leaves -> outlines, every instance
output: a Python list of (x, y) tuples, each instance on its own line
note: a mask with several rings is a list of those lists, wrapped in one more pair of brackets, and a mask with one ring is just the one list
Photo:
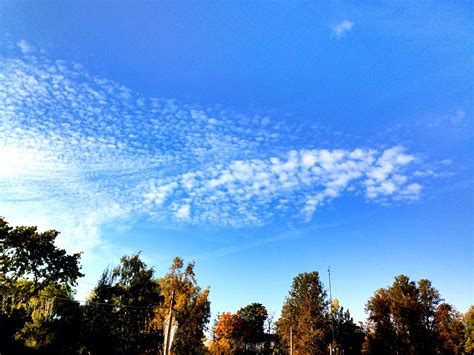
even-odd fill
[(99, 354), (113, 350), (130, 354), (138, 354), (153, 353), (162, 341), (161, 331), (152, 323), (157, 309), (163, 302), (159, 284), (154, 278), (154, 272), (140, 258), (139, 253), (131, 256), (125, 256), (121, 258), (121, 264), (111, 270), (106, 269), (93, 292), (88, 303), (84, 308), (85, 319), (84, 336), (86, 349), (95, 354)]
[(294, 350), (298, 354), (326, 352), (328, 343), (327, 340), (330, 329), (328, 319), (329, 303), (327, 299), (327, 294), (319, 278), (318, 272), (301, 273), (294, 278), (289, 294), (282, 308), (281, 317), (277, 323), (278, 332), (284, 344), (288, 347), (290, 346), (290, 327), (293, 337)]
[[(54, 244), (59, 232), (52, 230), (39, 233), (36, 227), (12, 227), (0, 217), (0, 352), (5, 353), (75, 353), (106, 354), (115, 353), (138, 354), (156, 353), (163, 346), (163, 328), (173, 295), (173, 314), (179, 324), (172, 349), (175, 354), (203, 354), (208, 352), (203, 343), (210, 315), (209, 288), (203, 289), (197, 285), (194, 262), (185, 264), (182, 258), (175, 258), (167, 274), (161, 278), (155, 277), (153, 268), (149, 268), (137, 254), (122, 257), (118, 266), (104, 271), (85, 306), (81, 306), (73, 298), (73, 286), (81, 275), (79, 263), (80, 254), (69, 255)], [(366, 327), (355, 324), (348, 310), (344, 309), (335, 298), (330, 306), (327, 294), (317, 272), (298, 274), (294, 279), (276, 326), (283, 352), (289, 349), (291, 329), (295, 354), (312, 354), (327, 353), (330, 344), (335, 353), (354, 354), (451, 354), (472, 353), (474, 349), (474, 307), (470, 309), (464, 316), (444, 301), (429, 280), (422, 279), (416, 282), (403, 275), (397, 276), (389, 287), (377, 290), (367, 303), (368, 321)], [(208, 351), (217, 354), (247, 353), (251, 352), (270, 353), (275, 350), (269, 344), (279, 339), (273, 333), (273, 321), (263, 304), (255, 302), (239, 309), (235, 314), (229, 312), (219, 315), (213, 327), (213, 338)], [(335, 342), (331, 342), (333, 326)]]
[(450, 305), (443, 303), (438, 290), (434, 288), (429, 280), (422, 279), (416, 283), (403, 274), (396, 277), (391, 287), (379, 289), (369, 301), (366, 307), (368, 315), (368, 340), (365, 347), (367, 353), (380, 354), (378, 353), (395, 354), (399, 353), (410, 354), (460, 353), (463, 340), (460, 317)]
[(242, 335), (243, 341), (247, 343), (260, 342), (265, 340), (264, 333), (264, 325), (266, 318), (267, 320), (268, 313), (266, 309), (262, 304), (258, 303), (252, 303), (242, 308), (237, 311), (237, 315), (241, 321)]
[(6, 221), (0, 218), (0, 273), (4, 277), (3, 282), (11, 286), (17, 279), (27, 279), (33, 282), (32, 294), (35, 294), (49, 285), (59, 284), (64, 285), (70, 288), (76, 284), (76, 280), (84, 275), (80, 271), (79, 261), (80, 257), (80, 252), (69, 256), (64, 249), (56, 248), (54, 242), (60, 232), (51, 230), (40, 233), (37, 232), (37, 227), (21, 227), (11, 228)]
[(4, 219), (0, 217), (0, 300), (1, 304), (0, 331), (2, 338), (0, 344), (0, 351), (23, 352), (27, 348), (48, 350), (53, 352), (59, 349), (73, 349), (77, 344), (77, 339), (70, 339), (69, 334), (77, 333), (80, 322), (79, 304), (72, 302), (72, 289), (78, 278), (83, 276), (79, 265), (80, 253), (68, 255), (65, 250), (56, 247), (54, 243), (60, 232), (50, 230), (38, 234), (37, 227), (10, 227)]
[[(194, 263), (188, 263), (184, 269), (184, 261), (180, 258), (176, 257), (171, 265), (169, 273), (162, 278), (159, 282), (165, 299), (165, 304), (169, 306), (174, 291), (174, 313), (178, 324), (178, 328), (173, 345), (173, 350), (177, 353), (199, 353), (203, 351), (203, 341), (207, 323), (209, 322), (210, 314), (209, 289), (202, 290), (197, 284), (194, 271)], [(163, 308), (157, 315), (155, 320), (158, 324), (162, 324), (168, 315), (168, 308)]]

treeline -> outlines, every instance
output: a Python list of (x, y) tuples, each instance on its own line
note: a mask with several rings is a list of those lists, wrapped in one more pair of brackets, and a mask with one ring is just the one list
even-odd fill
[[(276, 322), (261, 303), (254, 303), (243, 307), (234, 314), (229, 312), (219, 314), (209, 329), (210, 314), (209, 289), (203, 289), (197, 284), (193, 262), (185, 265), (182, 259), (176, 257), (167, 274), (160, 278), (141, 259), (139, 254), (122, 257), (119, 265), (105, 270), (85, 303), (75, 302), (73, 290), (82, 274), (80, 270), (80, 254), (69, 255), (53, 243), (59, 233), (53, 230), (39, 233), (35, 227), (12, 227), (0, 217), (0, 354), (163, 354), (165, 338), (172, 338), (171, 354), (288, 354), (292, 345), (293, 354), (363, 354), (471, 354), (474, 350), (474, 307), (463, 315), (443, 301), (439, 293), (428, 280), (421, 280), (417, 283), (402, 275), (397, 277), (390, 287), (377, 290), (365, 306), (368, 317), (366, 324), (355, 323), (349, 313), (335, 299), (331, 304), (317, 272), (303, 273), (295, 277), (279, 318)], [(176, 330), (171, 337), (167, 335), (167, 329)], [(168, 319), (171, 312), (173, 320), (170, 327)], [(210, 329), (211, 339), (205, 338)]]
[(317, 272), (301, 273), (294, 278), (290, 291), (283, 305), (280, 318), (275, 322), (267, 317), (267, 311), (263, 305), (255, 303), (241, 309), (235, 315), (229, 312), (220, 315), (214, 324), (212, 341), (208, 344), (212, 354), (231, 354), (257, 352), (261, 354), (289, 354), (292, 345), (293, 354), (404, 354), (472, 354), (474, 350), (474, 306), (464, 315), (454, 309), (451, 305), (444, 303), (439, 293), (428, 280), (423, 279), (416, 283), (404, 275), (397, 276), (391, 286), (377, 290), (369, 300), (365, 309), (368, 316), (366, 324), (354, 322), (348, 310), (341, 307), (337, 299), (331, 303)]
[(173, 297), (173, 318), (178, 324), (173, 343), (173, 353), (178, 354), (200, 354), (206, 352), (204, 341), (206, 328), (210, 318), (209, 289), (200, 289), (195, 278), (193, 262), (185, 265), (182, 259), (176, 257), (168, 272), (163, 278), (156, 278), (153, 270), (144, 263), (138, 254), (121, 258), (120, 265), (104, 271), (84, 305), (73, 299), (73, 289), (82, 275), (79, 264), (80, 254), (69, 255), (53, 244), (59, 232), (53, 231), (38, 233), (36, 227), (23, 227), (11, 228), (5, 220), (0, 217), (0, 354), (158, 354), (163, 352), (164, 328), (165, 320), (169, 314), (170, 302)]

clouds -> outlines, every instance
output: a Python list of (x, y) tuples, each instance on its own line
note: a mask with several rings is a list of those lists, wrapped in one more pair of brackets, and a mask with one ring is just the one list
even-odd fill
[(20, 49), (23, 54), (27, 54), (31, 52), (32, 52), (33, 48), (32, 47), (28, 42), (24, 40), (20, 40), (17, 44), (18, 48)]
[[(420, 182), (412, 181), (417, 158), (399, 146), (382, 148), (372, 147), (333, 149), (341, 137), (262, 115), (249, 116), (218, 107), (205, 108), (157, 98), (144, 97), (117, 83), (91, 75), (80, 65), (38, 56), (26, 42), (22, 41), (18, 45), (23, 55), (4, 55), (0, 60), (0, 208), (7, 217), (15, 211), (29, 211), (41, 217), (48, 216), (48, 224), (57, 228), (67, 224), (78, 245), (90, 247), (100, 244), (100, 227), (109, 223), (143, 217), (179, 223), (210, 224), (237, 227), (268, 224), (277, 219), (312, 220), (315, 210), (347, 193), (370, 201), (417, 200), (422, 188)], [(353, 26), (346, 24), (342, 33)]]
[(339, 39), (344, 36), (347, 32), (351, 31), (354, 24), (350, 21), (349, 20), (345, 20), (337, 24), (332, 27), (332, 32), (333, 36), (337, 39)]
[[(422, 186), (417, 183), (409, 183), (409, 177), (406, 173), (416, 157), (405, 153), (402, 147), (396, 146), (380, 152), (373, 149), (336, 150), (318, 149), (308, 149), (292, 150), (281, 156), (264, 159), (238, 160), (214, 166), (207, 169), (169, 177), (161, 180), (153, 179), (148, 189), (144, 188), (147, 201), (150, 206), (169, 206), (163, 210), (171, 217), (174, 214), (181, 219), (197, 223), (210, 223), (237, 226), (268, 223), (276, 214), (285, 213), (310, 221), (317, 208), (345, 193), (360, 195), (368, 200), (381, 201), (388, 198), (417, 200)], [(175, 205), (180, 206), (176, 211)]]

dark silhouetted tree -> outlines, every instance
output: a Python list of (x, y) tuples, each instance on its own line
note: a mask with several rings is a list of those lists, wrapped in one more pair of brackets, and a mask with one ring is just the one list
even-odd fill
[(93, 354), (139, 354), (156, 353), (162, 342), (162, 332), (152, 323), (158, 308), (163, 302), (158, 282), (153, 277), (154, 272), (140, 259), (139, 254), (121, 257), (121, 264), (113, 269), (104, 271), (88, 302), (84, 308), (84, 341), (86, 349)]
[(268, 315), (266, 308), (260, 303), (252, 303), (242, 308), (237, 311), (237, 315), (241, 322), (242, 339), (244, 343), (260, 342), (265, 341), (265, 336), (264, 325)]
[(0, 220), (0, 353), (16, 353), (34, 350), (50, 353), (74, 352), (74, 347), (78, 344), (75, 338), (68, 341), (68, 333), (72, 334), (80, 327), (80, 316), (79, 305), (72, 301), (72, 289), (78, 278), (84, 276), (80, 271), (79, 261), (80, 257), (79, 253), (68, 255), (66, 251), (57, 247), (55, 241), (60, 232), (52, 230), (39, 233), (36, 227), (12, 227), (1, 217)]
[(462, 354), (464, 349), (465, 341), (464, 337), (465, 331), (463, 321), (463, 317), (461, 313), (457, 311), (450, 305), (446, 303), (442, 303), (437, 308), (435, 314), (435, 326), (437, 334), (437, 351), (441, 354)]
[[(363, 328), (355, 323), (352, 318), (349, 311), (339, 305), (339, 301), (336, 298), (331, 305), (331, 315), (334, 321), (335, 339), (336, 343), (335, 348), (338, 352), (346, 355), (355, 354), (361, 354), (362, 348), (365, 338), (365, 333)], [(332, 342), (332, 339), (328, 340)]]
[(391, 287), (379, 289), (369, 301), (365, 307), (368, 314), (368, 327), (367, 342), (364, 346), (366, 352), (372, 354), (460, 354), (463, 346), (463, 327), (460, 316), (449, 304), (441, 304), (442, 300), (438, 291), (434, 288), (429, 280), (423, 279), (416, 283), (403, 274), (396, 277)]

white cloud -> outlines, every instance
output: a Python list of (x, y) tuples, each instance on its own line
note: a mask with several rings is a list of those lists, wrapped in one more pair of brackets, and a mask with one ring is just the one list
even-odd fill
[(188, 205), (183, 205), (179, 207), (176, 212), (175, 215), (177, 219), (188, 220), (190, 216), (190, 206)]
[(352, 22), (348, 20), (345, 20), (333, 26), (332, 31), (334, 37), (338, 39), (342, 37), (345, 33), (350, 31), (351, 30), (353, 26), (353, 22)]
[(406, 198), (414, 200), (416, 200), (418, 199), (422, 189), (422, 187), (420, 184), (416, 183), (411, 183), (413, 184), (409, 184), (408, 186), (401, 190), (401, 195)]
[(326, 202), (334, 199), (345, 193), (355, 193), (362, 192), (369, 199), (376, 200), (390, 196), (395, 199), (416, 199), (421, 189), (408, 185), (409, 177), (402, 174), (406, 166), (414, 161), (414, 156), (404, 153), (403, 147), (397, 146), (378, 152), (374, 150), (355, 149), (351, 151), (343, 150), (311, 149), (291, 150), (282, 156), (259, 159), (231, 161), (226, 165), (222, 164), (192, 173), (195, 178), (191, 187), (185, 183), (182, 176), (171, 176), (163, 180), (163, 188), (174, 182), (175, 191), (174, 198), (168, 205), (192, 206), (195, 213), (191, 219), (186, 209), (182, 213), (193, 223), (209, 222), (236, 226), (257, 223), (266, 223), (274, 215), (272, 209), (281, 210), (289, 203), (295, 207), (296, 215), (302, 215), (304, 219), (310, 220), (315, 210)]
[(20, 49), (23, 54), (27, 54), (31, 53), (33, 49), (31, 45), (26, 41), (24, 40), (20, 40), (17, 44), (17, 45)]
[(345, 194), (362, 195), (369, 200), (418, 198), (422, 186), (412, 180), (417, 159), (398, 146), (381, 151), (367, 148), (345, 149), (331, 149), (342, 138), (324, 133), (325, 149), (318, 149), (304, 142), (314, 142), (320, 132), (272, 118), (242, 115), (222, 108), (204, 108), (161, 99), (144, 97), (112, 81), (92, 76), (79, 65), (37, 57), (21, 56), (17, 59), (0, 57), (0, 211), (8, 220), (22, 218), (65, 231), (61, 242), (73, 249), (81, 248), (90, 249), (101, 245), (101, 229), (103, 225), (132, 220), (136, 216), (149, 216), (160, 220), (233, 226), (260, 225), (282, 217), (310, 220), (317, 208)]
[(173, 191), (177, 186), (177, 182), (172, 182), (168, 184), (162, 186), (156, 187), (155, 183), (152, 180), (150, 183), (151, 186), (149, 190), (145, 195), (146, 200), (155, 204), (159, 207), (160, 206), (164, 203), (166, 199)]

